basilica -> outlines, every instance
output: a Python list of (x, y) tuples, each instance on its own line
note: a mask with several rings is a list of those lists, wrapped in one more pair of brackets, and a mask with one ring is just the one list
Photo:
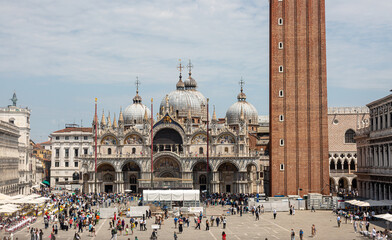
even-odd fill
[(96, 183), (96, 192), (122, 192), (126, 191), (139, 192), (146, 189), (198, 189), (213, 192), (252, 193), (261, 192), (260, 167), (259, 160), (256, 151), (251, 150), (249, 143), (250, 134), (256, 132), (258, 125), (258, 114), (256, 108), (247, 101), (242, 85), (236, 101), (227, 110), (225, 118), (218, 119), (214, 108), (212, 116), (208, 115), (209, 100), (202, 93), (197, 90), (197, 82), (192, 76), (190, 65), (188, 78), (183, 82), (180, 63), (180, 75), (174, 91), (170, 92), (162, 99), (156, 120), (152, 116), (151, 109), (144, 105), (137, 86), (136, 94), (133, 99), (133, 103), (120, 112), (117, 119), (103, 112), (100, 121), (96, 115), (93, 122), (92, 134), (97, 136), (97, 165), (93, 154), (80, 155), (82, 185), (85, 192), (94, 192)]

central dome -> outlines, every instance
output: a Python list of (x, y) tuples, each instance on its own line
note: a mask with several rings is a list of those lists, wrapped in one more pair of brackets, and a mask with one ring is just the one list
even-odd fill
[[(201, 104), (197, 96), (189, 91), (181, 90), (178, 89), (169, 93), (167, 96), (168, 100), (168, 105), (173, 108), (174, 114), (176, 114), (178, 118), (179, 117), (184, 117), (184, 118), (188, 116), (188, 111), (190, 111), (191, 115), (195, 117), (199, 116), (199, 118), (202, 114)], [(164, 114), (163, 110), (166, 106), (166, 98), (165, 98), (161, 101), (160, 108), (160, 114)]]

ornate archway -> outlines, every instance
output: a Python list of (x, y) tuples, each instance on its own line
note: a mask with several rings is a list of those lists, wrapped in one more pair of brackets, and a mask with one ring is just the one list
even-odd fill
[(116, 192), (114, 181), (116, 181), (116, 174), (115, 169), (111, 164), (107, 163), (104, 163), (99, 165), (97, 169), (98, 179), (99, 192), (108, 192), (106, 193)]
[(212, 170), (210, 165), (209, 168), (208, 177), (207, 174), (207, 163), (205, 162), (198, 162), (193, 166), (192, 170), (193, 174), (193, 188), (195, 189), (199, 189), (202, 191), (207, 190), (207, 186), (208, 182), (212, 179)]
[(154, 171), (154, 177), (157, 178), (181, 178), (182, 176), (182, 171), (180, 163), (177, 160), (170, 156), (163, 156), (158, 159), (154, 161), (154, 167), (153, 165)]
[(238, 169), (233, 163), (229, 162), (225, 162), (220, 165), (218, 169), (219, 175), (219, 188), (221, 193), (237, 193), (238, 191), (237, 187), (238, 175)]
[(124, 164), (122, 168), (122, 171), (124, 183), (124, 189), (127, 190), (132, 190), (132, 193), (134, 193), (138, 192), (138, 180), (140, 177), (140, 167), (134, 162), (129, 162), (125, 164)]
[(153, 142), (154, 146), (153, 147), (154, 152), (160, 152), (167, 151), (181, 153), (183, 152), (183, 139), (180, 133), (174, 129), (170, 128), (162, 128), (154, 135)]

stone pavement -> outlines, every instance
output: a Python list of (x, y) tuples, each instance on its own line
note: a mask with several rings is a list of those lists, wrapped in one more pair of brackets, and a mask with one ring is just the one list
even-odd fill
[[(195, 239), (199, 240), (209, 239), (218, 240), (222, 239), (222, 231), (226, 232), (228, 240), (234, 239), (238, 240), (247, 239), (290, 239), (290, 231), (292, 227), (296, 233), (296, 239), (299, 239), (298, 233), (301, 227), (304, 232), (304, 239), (313, 239), (310, 235), (312, 224), (315, 224), (317, 232), (315, 239), (361, 239), (360, 235), (355, 233), (351, 224), (346, 224), (342, 223), (340, 228), (337, 228), (336, 217), (331, 211), (318, 211), (314, 212), (297, 210), (295, 215), (292, 216), (285, 212), (278, 212), (277, 219), (274, 220), (272, 213), (265, 213), (260, 215), (260, 220), (256, 222), (254, 217), (250, 214), (245, 214), (241, 217), (238, 215), (227, 216), (227, 225), (226, 229), (222, 229), (222, 224), (217, 228), (215, 224), (214, 227), (210, 227), (210, 231), (205, 231), (205, 217), (200, 231), (195, 229), (195, 225), (192, 217), (189, 229), (185, 225), (183, 234), (177, 234), (179, 239)], [(98, 240), (102, 239), (107, 240), (111, 239), (109, 227), (109, 219), (101, 219), (99, 223), (96, 227), (97, 231), (97, 236), (93, 237), (85, 230), (81, 235), (82, 240)], [(174, 239), (173, 234), (179, 230), (174, 228), (173, 218), (168, 218), (164, 223), (161, 230), (158, 231), (158, 239)], [(140, 240), (148, 240), (151, 235), (151, 224), (153, 224), (153, 219), (147, 221), (147, 231), (139, 231), (139, 227), (135, 230), (133, 235), (125, 236), (117, 236), (119, 240), (135, 239), (135, 235)], [(219, 206), (206, 208), (208, 217), (224, 213), (226, 208)], [(61, 240), (72, 240), (75, 230), (73, 229), (67, 232), (59, 230), (59, 234), (55, 238)], [(14, 235), (20, 240), (31, 239), (26, 228)], [(43, 219), (41, 216), (38, 221), (31, 226), (44, 229)], [(49, 239), (50, 229), (44, 231), (44, 239)], [(376, 229), (381, 230), (377, 225)], [(129, 223), (129, 217), (126, 221)]]

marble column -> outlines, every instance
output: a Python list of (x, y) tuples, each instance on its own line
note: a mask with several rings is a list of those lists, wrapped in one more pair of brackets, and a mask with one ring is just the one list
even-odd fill
[(378, 200), (382, 200), (383, 195), (382, 194), (382, 184), (378, 183), (377, 182), (378, 188)]
[(383, 200), (388, 200), (388, 197), (387, 184), (383, 184), (383, 194), (384, 192)]

